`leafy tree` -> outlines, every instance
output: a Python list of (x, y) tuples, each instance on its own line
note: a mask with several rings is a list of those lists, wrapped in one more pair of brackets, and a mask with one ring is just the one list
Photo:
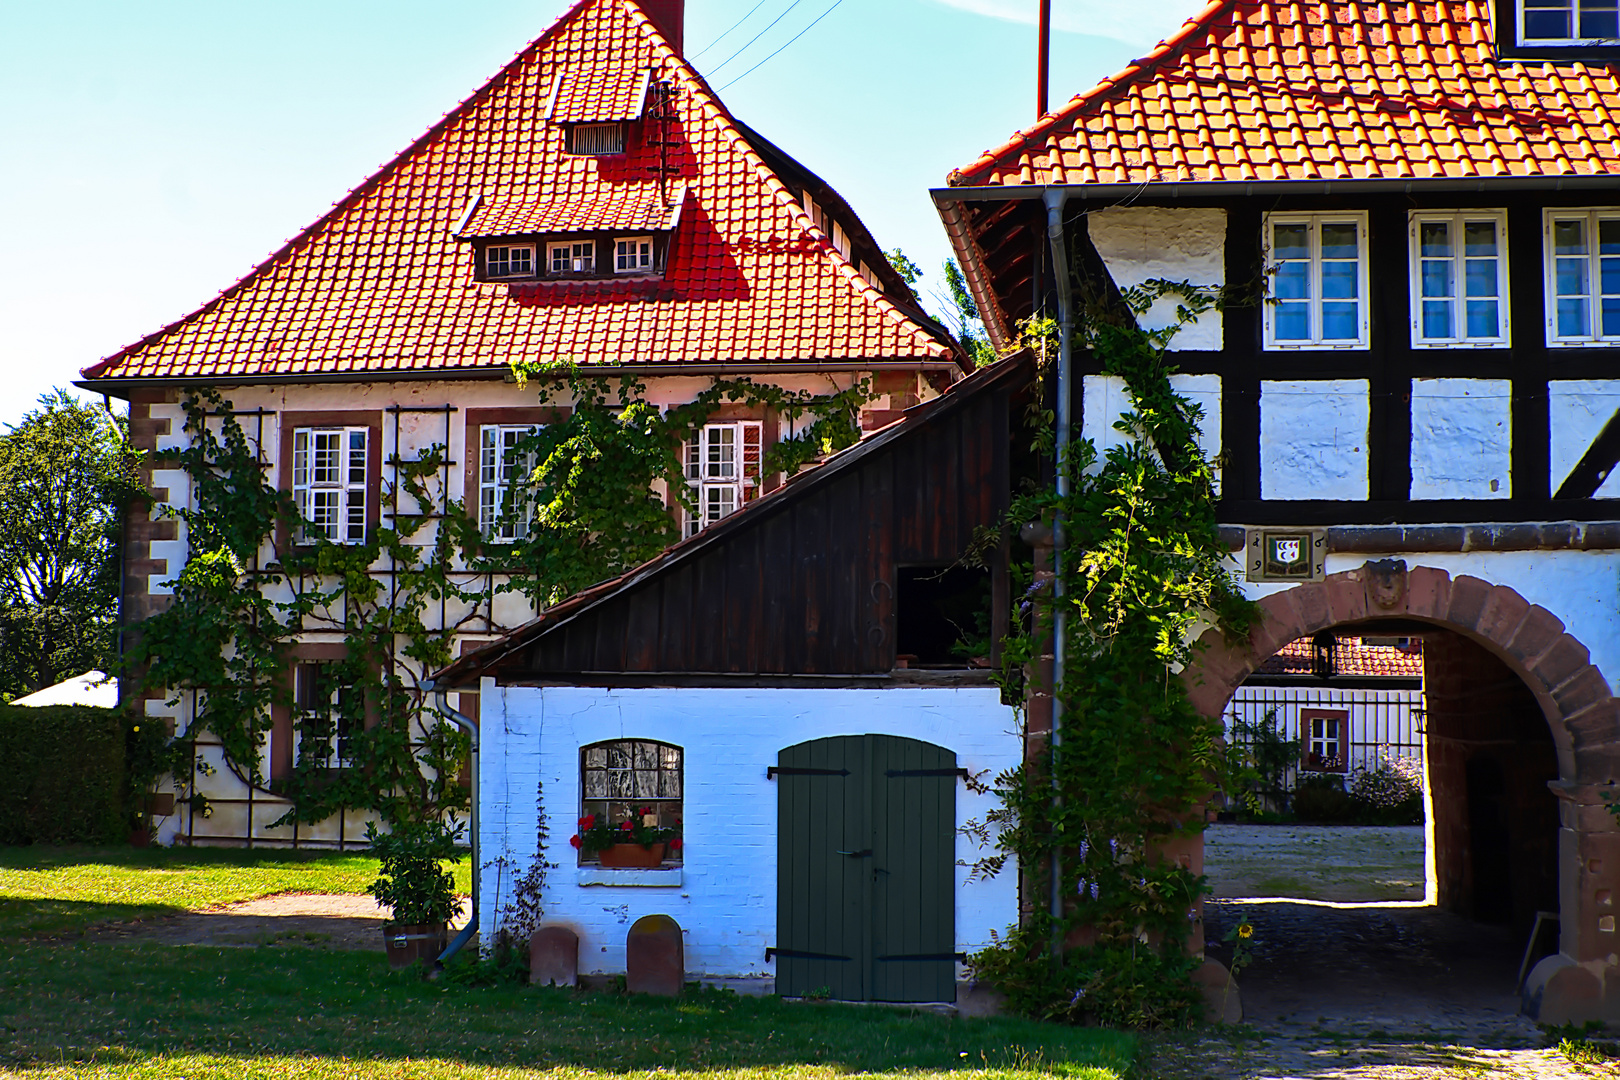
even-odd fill
[(124, 421), (59, 389), (40, 398), (40, 406), (0, 436), (0, 700), (10, 700), (91, 668), (109, 669), (114, 659), (119, 576), (118, 520), (120, 504), (137, 489), (125, 447)]
[(915, 285), (922, 275), (922, 270), (913, 262), (907, 258), (901, 249), (895, 248), (884, 253), (886, 257), (894, 269), (908, 285)]
[(976, 368), (985, 366), (997, 360), (997, 353), (984, 330), (980, 312), (966, 282), (965, 276), (954, 259), (947, 259), (942, 267), (948, 294), (947, 298), (954, 311), (947, 317), (953, 319), (957, 336), (973, 358)]

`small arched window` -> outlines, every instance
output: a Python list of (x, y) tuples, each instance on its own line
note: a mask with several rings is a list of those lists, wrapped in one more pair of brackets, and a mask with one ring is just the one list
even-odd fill
[[(656, 815), (658, 827), (677, 828), (683, 820), (683, 751), (680, 747), (656, 741), (631, 739), (599, 743), (584, 747), (581, 752), (581, 817), (596, 815), (614, 826), (644, 810)], [(679, 849), (666, 853), (666, 861), (679, 859)]]

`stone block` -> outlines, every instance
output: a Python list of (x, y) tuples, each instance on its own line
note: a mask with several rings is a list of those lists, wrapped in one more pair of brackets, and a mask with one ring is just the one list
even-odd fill
[(1257, 658), (1264, 659), (1274, 654), (1289, 642), (1301, 636), (1303, 632), (1297, 611), (1287, 598), (1286, 592), (1263, 598), (1259, 604), (1261, 618), (1251, 634), (1251, 648)]
[(1452, 580), (1446, 621), (1463, 630), (1474, 630), (1478, 625), (1494, 587), (1482, 579), (1465, 575)]
[(1241, 1022), (1243, 1016), (1240, 988), (1226, 967), (1217, 960), (1207, 959), (1193, 972), (1193, 978), (1203, 996), (1206, 1022), (1217, 1024), (1236, 1024)]
[(1528, 673), (1549, 690), (1557, 688), (1589, 664), (1588, 650), (1573, 638), (1565, 634), (1553, 644), (1547, 652), (1529, 665)]
[(1544, 654), (1564, 633), (1564, 623), (1547, 609), (1533, 604), (1507, 646), (1508, 652), (1522, 662), (1529, 663)]
[(1543, 958), (1530, 973), (1523, 988), (1522, 1010), (1539, 1024), (1553, 1026), (1603, 1020), (1603, 983), (1595, 974), (1569, 957), (1560, 953)]
[(559, 926), (545, 926), (534, 931), (530, 938), (530, 985), (578, 986), (578, 959), (579, 943), (577, 934), (568, 928)]
[(1358, 621), (1366, 618), (1368, 613), (1366, 592), (1364, 583), (1348, 574), (1334, 574), (1326, 580), (1330, 617), (1335, 625)]
[(685, 981), (684, 948), (681, 927), (668, 915), (648, 915), (636, 921), (627, 934), (626, 949), (626, 987), (628, 992), (670, 997), (679, 997)]
[(1451, 578), (1447, 572), (1432, 567), (1418, 566), (1409, 571), (1407, 581), (1407, 610), (1412, 615), (1426, 618), (1443, 619), (1448, 611), (1450, 602)]
[(1589, 664), (1552, 692), (1562, 715), (1567, 717), (1612, 698), (1608, 685), (1600, 670)]
[(1503, 587), (1497, 587), (1491, 590), (1477, 626), (1478, 633), (1487, 640), (1504, 646), (1509, 642), (1530, 609), (1530, 604), (1514, 590)]
[(1331, 625), (1332, 615), (1329, 607), (1327, 590), (1320, 586), (1304, 585), (1292, 589), (1286, 594), (1298, 615), (1298, 624), (1301, 629), (1301, 636), (1312, 633)]

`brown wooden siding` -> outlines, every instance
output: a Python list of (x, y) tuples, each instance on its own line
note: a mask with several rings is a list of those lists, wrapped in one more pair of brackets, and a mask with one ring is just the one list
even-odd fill
[[(748, 509), (748, 524), (543, 633), (499, 663), (502, 682), (583, 672), (712, 672), (758, 674), (870, 674), (890, 671), (895, 662), (897, 566), (949, 565), (967, 550), (978, 527), (997, 524), (1009, 501), (1009, 387), (1003, 383), (930, 417), (842, 471), (838, 478)], [(996, 595), (1006, 596), (1005, 567), (990, 553)]]

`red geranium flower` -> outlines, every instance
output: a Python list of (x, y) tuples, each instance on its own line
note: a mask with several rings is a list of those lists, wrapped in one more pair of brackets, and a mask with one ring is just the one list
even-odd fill
[(594, 814), (581, 818), (579, 824), (581, 831), (588, 831), (595, 827), (596, 818)]
[(581, 839), (579, 835), (575, 835), (571, 838), (570, 842), (573, 847), (577, 849), (581, 848)]
[(682, 839), (678, 837), (669, 840), (669, 846), (671, 850), (680, 850), (682, 847)]
[(621, 823), (620, 829), (623, 831), (632, 831), (635, 826), (634, 821), (627, 819)]

